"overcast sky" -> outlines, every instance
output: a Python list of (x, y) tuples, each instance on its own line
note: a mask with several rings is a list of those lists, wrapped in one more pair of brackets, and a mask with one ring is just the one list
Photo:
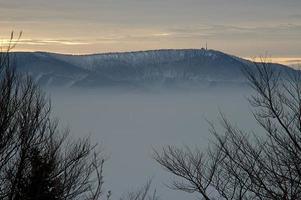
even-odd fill
[(168, 48), (201, 48), (207, 41), (209, 48), (221, 50), (237, 55), (247, 57), (262, 55), (266, 52), (270, 55), (277, 57), (300, 57), (301, 47), (301, 0), (0, 0), (0, 35), (2, 39), (6, 38), (11, 30), (17, 31), (22, 30), (24, 34), (17, 50), (25, 50), (34, 51), (38, 50), (71, 53), (88, 53), (118, 51), (127, 51)]

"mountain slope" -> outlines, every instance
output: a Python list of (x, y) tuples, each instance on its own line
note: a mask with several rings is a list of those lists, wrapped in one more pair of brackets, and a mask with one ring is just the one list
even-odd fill
[[(206, 87), (218, 84), (232, 84), (236, 85), (246, 82), (241, 72), (241, 68), (246, 65), (251, 64), (249, 61), (217, 51), (201, 49), (186, 49), (184, 50), (160, 50), (119, 53), (96, 54), (90, 55), (68, 55), (40, 52), (27, 53), (20, 52), (14, 53), (16, 66), (19, 71), (30, 74), (42, 85), (57, 87), (109, 87), (113, 86), (124, 87), (151, 87), (155, 86), (162, 87), (182, 87), (180, 86)], [(287, 70), (292, 70), (285, 66), (278, 64), (271, 64), (278, 69)]]

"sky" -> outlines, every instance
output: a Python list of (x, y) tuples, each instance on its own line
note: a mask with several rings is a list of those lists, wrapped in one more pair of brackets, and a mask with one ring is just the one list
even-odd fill
[(209, 49), (216, 49), (243, 57), (253, 57), (267, 54), (282, 61), (289, 59), (296, 62), (300, 61), (301, 43), (301, 0), (295, 0), (50, 0), (0, 0), (0, 38), (4, 45), (12, 29), (16, 32), (23, 31), (23, 35), (19, 42), (16, 51), (46, 51), (62, 53), (83, 54), (107, 52), (115, 52), (157, 49), (198, 48), (204, 47), (207, 41)]

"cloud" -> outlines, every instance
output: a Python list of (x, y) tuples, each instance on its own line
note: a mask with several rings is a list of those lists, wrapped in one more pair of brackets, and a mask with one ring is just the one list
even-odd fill
[(173, 34), (171, 33), (157, 33), (153, 34), (153, 36), (158, 37), (165, 37), (170, 36)]
[(145, 41), (150, 40), (169, 37), (173, 34), (169, 33), (163, 32), (157, 32), (155, 33), (150, 33), (132, 34), (128, 34), (122, 33), (119, 35), (112, 35), (104, 37), (100, 37), (91, 39), (55, 39), (51, 38), (39, 39), (22, 39), (24, 38), (11, 40), (9, 39), (0, 39), (0, 44), (4, 46), (5, 46), (11, 43), (16, 43), (19, 45), (43, 46), (60, 45), (65, 45), (69, 46), (76, 45), (81, 45), (102, 44), (106, 44), (122, 42), (131, 42), (141, 40)]
[[(297, 24), (283, 24), (264, 26), (250, 26), (228, 25), (215, 24), (211, 25), (207, 24), (203, 24), (196, 26), (181, 26), (169, 28), (153, 29), (145, 29), (143, 28), (131, 30), (127, 28), (122, 28), (118, 29), (118, 33), (104, 33), (102, 37), (97, 37), (67, 38), (60, 39), (54, 38), (26, 39), (21, 38), (18, 43), (22, 45), (66, 45), (70, 46), (75, 45), (107, 44), (113, 43), (142, 41), (146, 42), (151, 41), (158, 41), (158, 39), (170, 40), (181, 39), (194, 39), (201, 38), (219, 40), (226, 40), (224, 39), (233, 40), (242, 39), (253, 40), (258, 38), (262, 39), (266, 38), (266, 40), (281, 39), (301, 39), (301, 25)], [(10, 40), (2, 40), (2, 44), (7, 44)]]
[(259, 36), (262, 37), (268, 36), (271, 39), (275, 38), (292, 39), (292, 38), (297, 39), (301, 38), (301, 24), (284, 24), (261, 26), (250, 26), (228, 25), (223, 25), (217, 24), (211, 25), (203, 25), (184, 27), (172, 28), (168, 30), (174, 35), (181, 37), (199, 37), (212, 38), (217, 39), (215, 38), (227, 39), (231, 38), (233, 39), (242, 38), (253, 39)]
[(2, 41), (1, 39), (1, 44), (5, 46), (11, 43), (16, 43), (20, 45), (57, 45), (86, 45), (90, 43), (88, 42), (87, 42), (79, 40), (69, 40), (65, 39), (61, 40), (51, 39), (18, 39), (20, 40), (14, 39), (13, 40), (7, 39), (3, 39)]
[(293, 14), (289, 15), (289, 18), (296, 19), (301, 19), (301, 14)]

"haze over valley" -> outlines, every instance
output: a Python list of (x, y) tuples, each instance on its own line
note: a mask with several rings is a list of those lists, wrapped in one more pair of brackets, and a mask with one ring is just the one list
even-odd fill
[[(170, 179), (153, 160), (153, 149), (162, 147), (166, 145), (177, 145), (182, 146), (189, 145), (207, 149), (212, 138), (208, 130), (209, 126), (208, 120), (218, 123), (218, 116), (220, 112), (225, 113), (234, 122), (250, 131), (258, 127), (253, 120), (247, 100), (252, 92), (243, 73), (244, 68), (253, 70), (255, 65), (247, 60), (215, 50), (197, 49), (187, 49), (185, 50), (159, 50), (123, 53), (116, 53), (85, 55), (71, 55), (40, 52), (28, 53), (14, 53), (17, 69), (23, 73), (29, 73), (47, 92), (51, 98), (53, 106), (53, 115), (60, 117), (63, 126), (70, 127), (73, 136), (90, 135), (93, 141), (101, 144), (109, 158), (105, 167), (105, 178), (108, 188), (114, 188), (114, 197), (122, 195), (124, 191), (131, 191), (137, 184), (142, 184), (151, 177), (161, 197), (167, 199), (195, 199), (195, 195), (190, 195), (172, 191), (164, 187), (169, 183)], [(284, 65), (271, 63), (270, 66), (284, 73), (294, 73), (294, 70)]]

